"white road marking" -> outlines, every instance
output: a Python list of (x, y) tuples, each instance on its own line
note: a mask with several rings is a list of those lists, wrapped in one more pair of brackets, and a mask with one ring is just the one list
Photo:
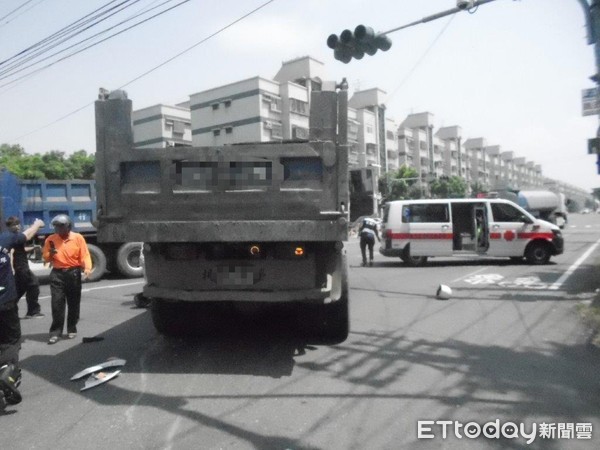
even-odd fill
[[(145, 283), (145, 281), (138, 281), (134, 282), (121, 284), (111, 285), (82, 289), (82, 293), (96, 290), (109, 289), (122, 287), (136, 285)], [(41, 296), (43, 297), (39, 297), (39, 299), (44, 299), (51, 298), (51, 296)]]
[(568, 278), (587, 258), (600, 244), (600, 239), (594, 243), (576, 262), (572, 264), (562, 276), (554, 283), (548, 288), (551, 290), (558, 290), (562, 285)]
[(485, 268), (481, 268), (468, 274), (451, 281), (451, 283), (453, 283), (462, 280), (480, 272), (487, 269), (487, 268), (483, 267)]

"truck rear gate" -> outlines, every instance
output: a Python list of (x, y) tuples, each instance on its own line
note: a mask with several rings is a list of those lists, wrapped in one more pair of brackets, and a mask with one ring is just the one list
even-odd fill
[(178, 314), (172, 302), (293, 302), (319, 304), (322, 310), (331, 310), (323, 325), (322, 331), (345, 339), (348, 331), (347, 272), (342, 241), (347, 240), (348, 173), (348, 148), (346, 143), (347, 91), (312, 92), (309, 141), (239, 144), (220, 147), (190, 147), (134, 149), (131, 125), (132, 102), (120, 90), (96, 102), (97, 146), (96, 154), (99, 215), (99, 239), (104, 242), (144, 241), (147, 283), (143, 293), (154, 298), (153, 319), (160, 331), (177, 332), (166, 324), (164, 316), (169, 315), (171, 320)]

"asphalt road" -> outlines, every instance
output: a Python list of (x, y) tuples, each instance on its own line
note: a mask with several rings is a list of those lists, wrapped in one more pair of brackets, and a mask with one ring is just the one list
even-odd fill
[[(111, 279), (85, 284), (78, 338), (47, 346), (49, 324), (49, 287), (42, 286), (42, 307), (47, 317), (22, 321), (23, 402), (0, 416), (0, 449), (87, 449), (328, 449), (471, 448), (600, 449), (600, 353), (586, 344), (589, 334), (576, 315), (576, 304), (591, 299), (600, 284), (600, 245), (600, 215), (573, 215), (565, 234), (567, 251), (544, 266), (517, 265), (501, 259), (434, 259), (424, 268), (405, 268), (400, 261), (376, 255), (375, 267), (361, 268), (357, 240), (348, 241), (351, 287), (351, 333), (348, 341), (336, 346), (313, 345), (295, 332), (293, 317), (281, 312), (248, 313), (221, 324), (223, 332), (206, 339), (166, 339), (154, 331), (148, 310), (134, 308), (133, 295), (141, 290), (141, 280)], [(128, 360), (119, 377), (89, 391), (80, 392), (83, 381), (70, 382), (72, 374), (114, 356)], [(467, 438), (462, 427), (455, 436), (456, 422), (483, 424), (495, 421), (502, 430), (498, 437)], [(537, 426), (535, 438), (529, 445), (521, 434), (513, 439), (509, 423), (524, 424), (526, 434)], [(441, 425), (421, 424), (421, 434), (436, 437), (419, 440), (418, 421), (451, 421), (444, 440)], [(450, 300), (437, 300), (434, 293), (441, 282), (453, 290)], [(542, 423), (554, 424), (554, 439), (541, 438)], [(102, 342), (82, 343), (85, 336), (103, 336)]]

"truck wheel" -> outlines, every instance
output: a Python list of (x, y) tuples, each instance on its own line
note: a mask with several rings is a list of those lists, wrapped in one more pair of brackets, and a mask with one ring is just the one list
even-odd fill
[(528, 263), (535, 265), (540, 265), (547, 264), (551, 256), (550, 250), (549, 246), (545, 243), (541, 242), (533, 242), (527, 247), (525, 254)]
[(140, 258), (142, 247), (142, 243), (138, 242), (128, 242), (121, 245), (116, 254), (116, 262), (119, 272), (124, 276), (130, 278), (140, 277), (143, 276), (143, 268), (140, 262)]
[(91, 257), (92, 263), (92, 270), (90, 275), (87, 279), (87, 281), (98, 281), (103, 277), (106, 272), (107, 262), (106, 257), (103, 252), (100, 248), (92, 244), (88, 244), (88, 249)]
[(349, 332), (349, 302), (347, 290), (346, 292), (338, 301), (324, 305), (323, 318), (323, 326), (321, 336), (325, 343), (330, 344), (337, 344), (343, 342), (347, 339)]
[(223, 323), (219, 314), (219, 306), (210, 302), (203, 302), (197, 303), (170, 301), (162, 299), (153, 298), (150, 304), (151, 315), (154, 326), (163, 335), (172, 337), (191, 336), (205, 336), (218, 333), (220, 324)]
[(154, 298), (150, 306), (152, 321), (158, 332), (167, 336), (181, 336), (186, 334), (187, 315), (186, 315), (182, 304), (178, 302), (172, 302)]
[(425, 265), (427, 261), (428, 257), (426, 256), (410, 256), (410, 245), (407, 245), (403, 251), (401, 258), (403, 262), (407, 265), (411, 267), (419, 267)]
[(349, 332), (349, 302), (348, 273), (346, 257), (342, 255), (340, 263), (342, 264), (338, 289), (339, 300), (323, 305), (304, 305), (299, 316), (301, 321), (300, 328), (303, 332), (307, 333), (309, 338), (315, 338), (318, 343), (330, 345), (341, 343), (347, 339)]

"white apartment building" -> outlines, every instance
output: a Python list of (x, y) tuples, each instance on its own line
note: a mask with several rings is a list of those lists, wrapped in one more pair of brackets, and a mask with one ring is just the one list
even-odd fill
[(500, 189), (501, 182), (502, 178), (502, 171), (500, 153), (501, 155), (501, 149), (499, 145), (492, 145), (484, 147), (484, 151), (486, 155), (488, 176), (489, 184), (491, 190), (496, 190)]
[(192, 142), (194, 146), (213, 146), (244, 142), (256, 142), (278, 140), (284, 139), (282, 100), (280, 94), (279, 83), (259, 77), (247, 79), (190, 95), (190, 105), (192, 126)]
[(192, 145), (191, 122), (189, 107), (185, 103), (176, 106), (160, 104), (137, 110), (132, 112), (133, 129), (135, 146), (139, 148), (160, 148)]
[(443, 160), (441, 152), (441, 141), (438, 142), (438, 152), (434, 151), (433, 128), (433, 114), (426, 112), (411, 114), (401, 123), (398, 131), (399, 147), (406, 160), (412, 159), (410, 166), (415, 168), (419, 175), (424, 179), (429, 175), (443, 170)]
[(373, 167), (378, 176), (390, 170), (395, 170), (400, 167), (398, 152), (398, 144), (395, 121), (391, 118), (386, 116), (386, 109), (384, 103), (386, 92), (378, 88), (374, 88), (366, 90), (356, 91), (349, 100), (349, 109), (355, 110), (358, 123), (357, 147), (358, 151), (358, 168)]
[(476, 138), (470, 138), (465, 140), (464, 144), (470, 163), (470, 185), (479, 185), (480, 188), (489, 189), (490, 185), (489, 180), (489, 173), (487, 170), (487, 156), (485, 150), (487, 143), (485, 139), (481, 137)]
[(449, 177), (456, 176), (463, 178), (467, 183), (470, 182), (470, 162), (462, 141), (462, 129), (458, 126), (449, 126), (439, 128), (435, 136), (442, 141), (443, 151), (443, 174)]
[[(248, 142), (257, 142), (307, 139), (309, 132), (310, 94), (314, 90), (334, 87), (332, 82), (325, 82), (325, 65), (309, 55), (284, 62), (273, 80), (258, 76), (191, 94), (188, 102), (172, 105), (160, 104), (134, 111), (132, 116), (135, 145), (140, 148), (185, 146), (209, 146)], [(404, 165), (415, 168), (423, 182), (443, 176), (460, 176), (469, 187), (477, 182), (483, 189), (522, 188), (540, 187), (552, 183), (553, 188), (580, 194), (575, 188), (565, 187), (562, 183), (543, 178), (540, 165), (521, 157), (516, 157), (512, 151), (502, 151), (499, 145), (488, 145), (483, 137), (466, 139), (460, 126), (441, 127), (435, 131), (434, 116), (430, 111), (410, 114), (398, 126), (392, 117), (388, 117), (385, 102), (386, 92), (378, 88), (355, 91), (349, 98), (348, 119), (349, 169), (362, 169), (361, 176), (371, 176), (374, 185), (377, 177), (388, 171), (393, 171)]]

